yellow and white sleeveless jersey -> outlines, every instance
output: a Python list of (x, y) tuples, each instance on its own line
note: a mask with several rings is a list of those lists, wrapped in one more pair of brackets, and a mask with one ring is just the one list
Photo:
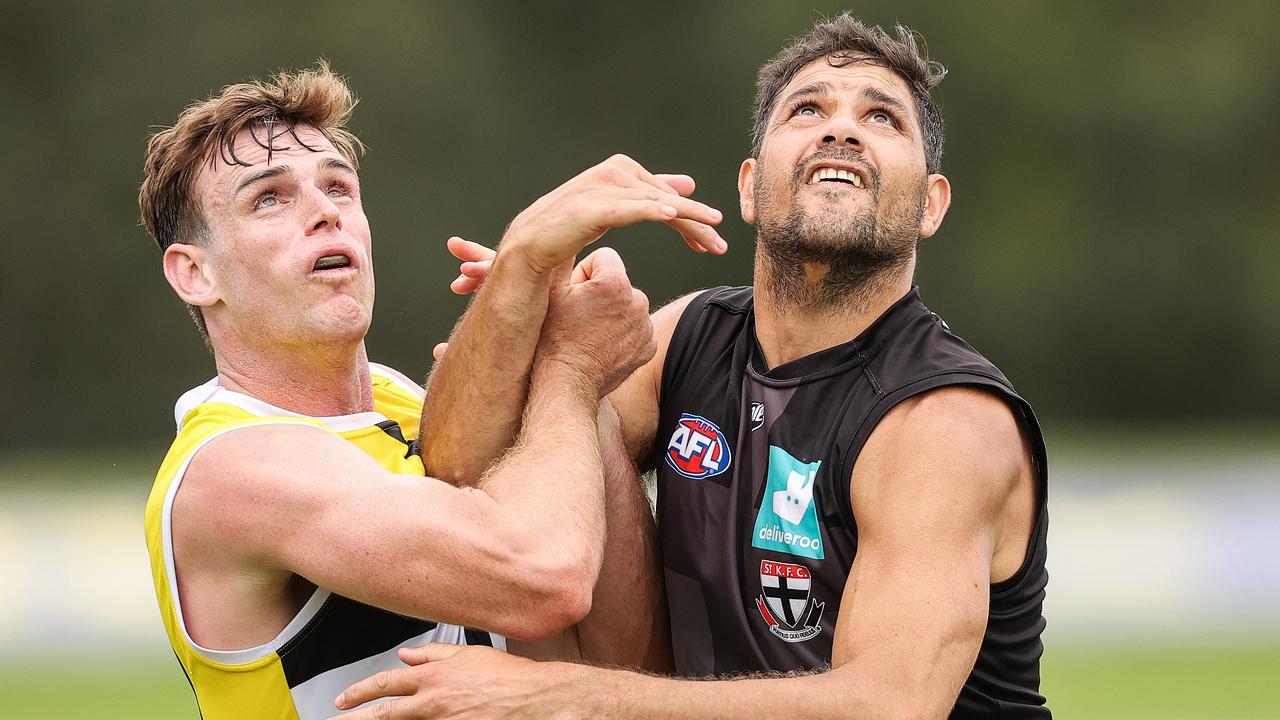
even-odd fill
[(423, 402), (423, 390), (392, 369), (371, 363), (375, 411), (323, 419), (299, 415), (219, 386), (216, 378), (184, 394), (176, 404), (177, 435), (159, 471), (146, 508), (145, 529), (157, 597), (169, 640), (192, 686), (204, 720), (304, 720), (334, 716), (333, 698), (350, 684), (380, 670), (401, 667), (396, 649), (431, 642), (490, 645), (505, 650), (505, 638), (488, 632), (397, 615), (318, 588), (294, 618), (272, 641), (257, 647), (233, 651), (202, 648), (187, 633), (183, 619), (172, 550), (171, 515), (173, 501), (189, 463), (203, 445), (221, 434), (248, 426), (275, 423), (309, 424), (331, 431), (359, 447), (392, 473), (424, 475), (422, 460), (411, 448)]

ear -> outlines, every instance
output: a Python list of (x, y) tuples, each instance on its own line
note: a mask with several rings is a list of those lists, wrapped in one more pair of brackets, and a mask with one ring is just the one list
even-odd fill
[(927, 180), (926, 204), (922, 217), (920, 227), (920, 238), (930, 238), (940, 227), (951, 202), (951, 192), (948, 179), (940, 174), (930, 174)]
[(741, 164), (738, 181), (738, 186), (741, 215), (744, 221), (751, 224), (755, 224), (754, 187), (754, 169), (758, 160), (749, 157)]
[(204, 248), (190, 244), (174, 243), (165, 250), (163, 258), (163, 268), (166, 279), (177, 295), (188, 304), (201, 307), (208, 307), (219, 301), (217, 283), (212, 275)]

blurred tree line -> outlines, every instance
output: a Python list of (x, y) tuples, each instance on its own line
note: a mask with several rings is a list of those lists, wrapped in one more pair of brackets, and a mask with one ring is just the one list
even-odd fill
[[(753, 232), (737, 216), (735, 178), (748, 146), (755, 69), (818, 16), (843, 9), (833, 2), (576, 2), (44, 3), (3, 1), (0, 45), (3, 229), (0, 448), (167, 442), (173, 399), (212, 374), (212, 362), (160, 272), (159, 253), (137, 220), (136, 195), (146, 137), (153, 127), (172, 123), (181, 107), (227, 84), (328, 58), (362, 99), (352, 127), (371, 148), (361, 169), (366, 208), (374, 228), (380, 294), (369, 344), (371, 357), (424, 377), (433, 343), (445, 337), (466, 302), (447, 291), (457, 268), (442, 245), (450, 233), (493, 244), (512, 216), (547, 190), (613, 152), (626, 152), (656, 171), (687, 172), (700, 182), (697, 197), (726, 211), (727, 258), (696, 257), (665, 227), (631, 228), (606, 237), (627, 259), (633, 280), (658, 303), (698, 287), (750, 281)], [(940, 234), (923, 245), (918, 277), (926, 302), (1004, 369), (1050, 425), (1126, 421), (1272, 422), (1280, 417), (1280, 376), (1271, 369), (1280, 352), (1279, 135), (1274, 126), (1280, 103), (1280, 2), (1223, 3), (863, 2), (852, 8), (867, 22), (911, 24), (952, 72), (939, 89), (948, 135), (944, 169), (953, 182), (954, 205)]]

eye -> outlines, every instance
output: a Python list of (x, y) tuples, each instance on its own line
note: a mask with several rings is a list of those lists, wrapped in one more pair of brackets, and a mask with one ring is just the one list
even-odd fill
[(868, 121), (874, 124), (884, 124), (895, 127), (897, 126), (897, 122), (893, 115), (886, 110), (875, 110), (868, 114)]
[(258, 197), (255, 201), (253, 205), (254, 210), (265, 208), (273, 207), (278, 205), (280, 201), (274, 192), (268, 192)]
[(352, 190), (350, 186), (342, 182), (334, 182), (329, 187), (326, 192), (327, 195), (332, 198), (347, 197), (352, 194)]
[(815, 117), (819, 115), (819, 110), (816, 105), (809, 103), (801, 103), (791, 110), (791, 117)]

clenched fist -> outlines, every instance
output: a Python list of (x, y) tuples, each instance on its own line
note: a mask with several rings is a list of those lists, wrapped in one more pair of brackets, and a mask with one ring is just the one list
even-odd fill
[(611, 248), (601, 248), (587, 257), (575, 268), (568, 284), (553, 287), (546, 319), (542, 328), (535, 364), (560, 363), (576, 370), (585, 384), (594, 389), (598, 397), (605, 396), (620, 384), (636, 369), (653, 357), (655, 349), (648, 299), (644, 293), (632, 287), (621, 258)]

